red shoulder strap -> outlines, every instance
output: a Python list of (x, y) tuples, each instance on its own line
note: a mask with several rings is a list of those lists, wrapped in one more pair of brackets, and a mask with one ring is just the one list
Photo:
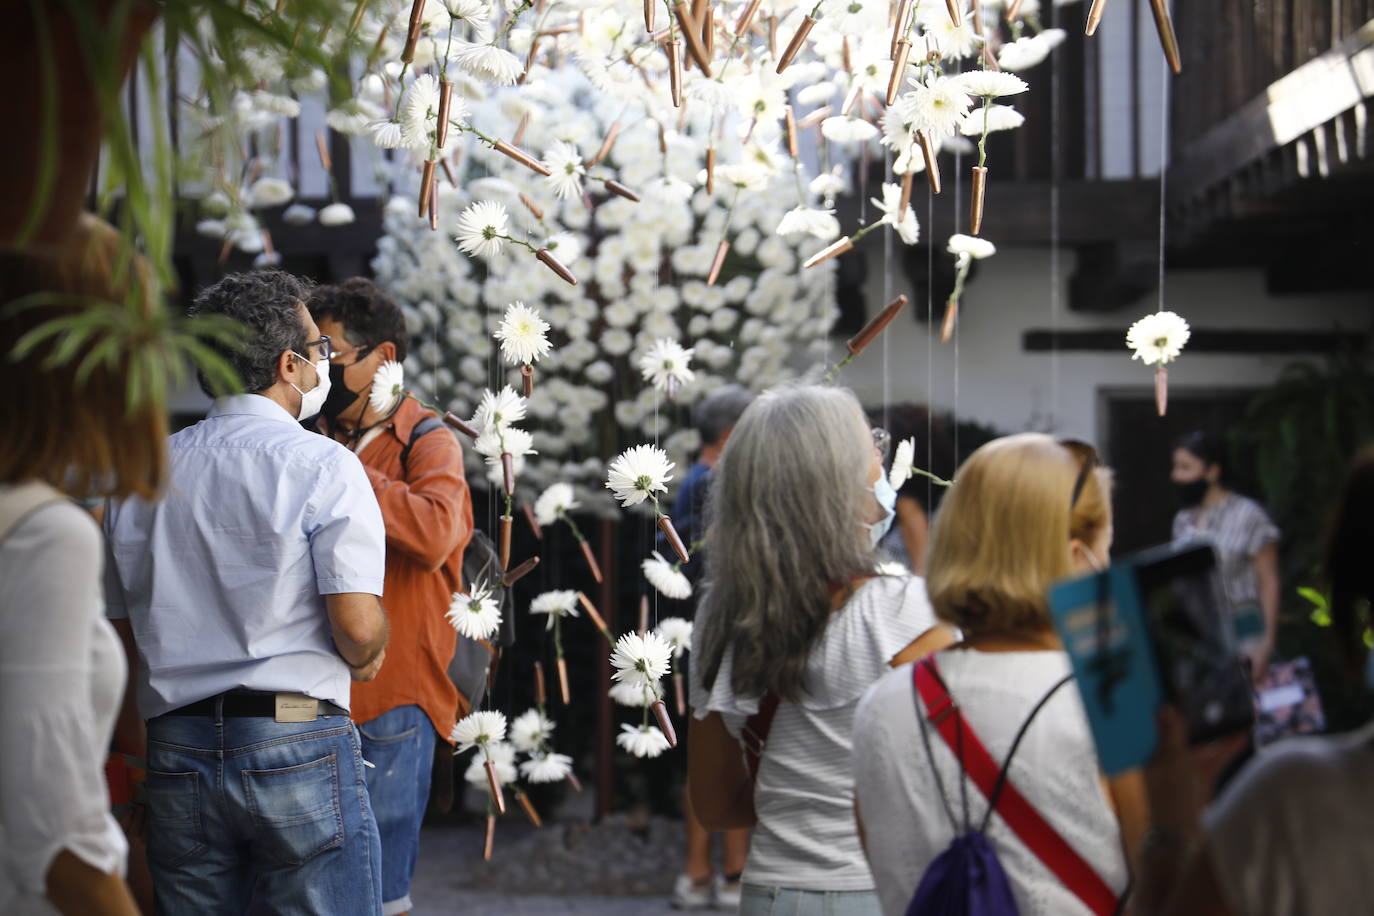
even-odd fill
[(745, 760), (751, 784), (756, 783), (759, 769), (771, 723), (779, 705), (779, 697), (770, 691), (760, 698), (757, 712), (746, 721), (741, 733), (741, 740), (743, 745)]
[[(1007, 779), (1002, 786), (996, 809), (1006, 824), (1042, 863), (1097, 916), (1111, 916), (1118, 910), (1118, 898), (1095, 870), (1076, 852)], [(933, 656), (914, 665), (913, 682), (925, 706), (927, 717), (960, 762), (964, 770), (986, 798), (992, 797), (1000, 769), (950, 696), (941, 679)]]

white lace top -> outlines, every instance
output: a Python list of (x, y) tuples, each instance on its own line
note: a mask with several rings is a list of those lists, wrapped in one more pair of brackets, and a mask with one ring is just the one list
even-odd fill
[[(875, 886), (860, 847), (852, 811), (853, 790), (850, 731), (855, 708), (861, 694), (888, 669), (891, 658), (936, 623), (925, 595), (923, 579), (883, 576), (865, 582), (841, 609), (832, 614), (828, 627), (807, 661), (805, 680), (808, 690), (801, 701), (780, 703), (768, 735), (754, 794), (758, 824), (754, 831), (743, 880), (754, 885), (810, 890), (868, 890)], [(732, 653), (727, 650), (710, 692), (700, 682), (700, 665), (691, 666), (693, 708), (698, 719), (719, 711), (729, 732), (737, 737), (747, 718), (758, 710), (758, 697), (737, 697), (730, 686)], [(696, 650), (702, 629), (700, 613), (693, 640)]]
[[(857, 798), (866, 833), (868, 857), (885, 916), (903, 916), (926, 868), (951, 842), (956, 834), (939, 792), (919, 730), (911, 664), (885, 675), (860, 701), (854, 723), (854, 773)], [(1077, 688), (1067, 683), (1044, 706), (1026, 733), (1011, 765), (1011, 780), (1038, 811), (1119, 895), (1126, 889), (1128, 874), (1117, 822), (1102, 785), (1094, 744)], [(942, 677), (969, 724), (999, 764), (1030, 710), (1070, 668), (1067, 656), (1058, 652), (985, 653), (963, 649), (940, 652), (937, 659)], [(1068, 916), (1090, 912), (995, 815), (987, 833), (1006, 873), (1022, 916)], [(931, 728), (930, 745), (953, 817), (961, 818), (960, 767), (942, 737)], [(976, 786), (968, 782), (969, 818), (976, 828), (988, 806)]]

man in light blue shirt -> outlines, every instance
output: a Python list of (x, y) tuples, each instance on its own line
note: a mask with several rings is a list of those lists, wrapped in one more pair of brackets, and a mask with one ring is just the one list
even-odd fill
[(297, 419), (314, 414), (327, 391), (331, 346), (304, 309), (307, 287), (287, 273), (269, 271), (226, 277), (196, 297), (196, 313), (226, 315), (247, 325), (249, 338), (240, 348), (224, 352), (250, 393), (217, 398), (206, 420), (170, 437), (171, 473), (162, 501), (112, 504), (106, 513), (108, 614), (139, 651), (131, 662), (141, 718), (148, 720), (148, 854), (161, 914), (242, 913), (256, 911), (368, 914), (381, 912), (380, 842), (364, 783), (358, 737), (347, 716), (351, 680), (373, 679), (383, 662), (388, 626), (381, 605), (385, 535), (379, 507), (358, 458), (333, 440), (304, 431)]

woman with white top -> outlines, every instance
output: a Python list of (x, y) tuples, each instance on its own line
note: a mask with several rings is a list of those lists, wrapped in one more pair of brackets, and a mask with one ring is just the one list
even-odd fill
[[(947, 693), (997, 765), (1003, 761), (1019, 729), (1040, 701), (1049, 696), (1026, 730), (1010, 766), (1009, 780), (1106, 886), (1109, 896), (1120, 896), (1128, 884), (1127, 852), (1144, 823), (1138, 779), (1109, 788), (1102, 781), (1090, 728), (1078, 692), (1070, 682), (1052, 690), (1070, 673), (1070, 663), (1051, 626), (1045, 593), (1057, 578), (1106, 566), (1112, 537), (1109, 476), (1086, 445), (1058, 443), (1039, 433), (998, 438), (974, 452), (961, 467), (934, 526), (928, 563), (928, 591), (937, 618), (962, 632), (962, 641), (932, 657)], [(854, 719), (854, 773), (857, 811), (884, 916), (904, 915), (929, 865), (964, 832), (964, 810), (974, 830), (982, 823), (988, 804), (937, 729), (916, 691), (913, 666), (907, 665), (885, 676), (862, 698)], [(986, 837), (1005, 872), (1019, 912), (1025, 916), (1065, 916), (1091, 912), (997, 815), (987, 819)]]
[[(694, 637), (689, 785), (694, 808), (707, 829), (755, 828), (744, 875), (740, 914), (876, 916), (879, 906), (853, 821), (849, 726), (861, 693), (892, 664), (922, 656), (952, 640), (932, 617), (921, 579), (875, 575), (876, 546), (892, 521), (894, 494), (883, 472), (881, 447), (853, 394), (841, 389), (811, 385), (779, 387), (762, 395), (743, 413), (722, 455), (708, 505), (708, 563)], [(757, 750), (755, 779), (744, 755)]]
[[(127, 678), (124, 657), (117, 635), (104, 617), (101, 584), (103, 549), (99, 530), (91, 516), (69, 501), (65, 493), (155, 496), (165, 468), (165, 420), (155, 404), (129, 414), (124, 404), (127, 360), (99, 364), (81, 380), (77, 368), (87, 350), (56, 369), (43, 364), (53, 350), (51, 339), (17, 361), (0, 356), (0, 426), (11, 446), (0, 452), (0, 734), (0, 913), (132, 915), (139, 912), (123, 880), (128, 844), (111, 811), (103, 770)], [(78, 297), (120, 302), (127, 293), (109, 283), (122, 240), (113, 228), (88, 216), (68, 251), (44, 253), (0, 251), (0, 340), (6, 349), (42, 322), (79, 310)], [(37, 307), (7, 312), (2, 306), (23, 300)]]

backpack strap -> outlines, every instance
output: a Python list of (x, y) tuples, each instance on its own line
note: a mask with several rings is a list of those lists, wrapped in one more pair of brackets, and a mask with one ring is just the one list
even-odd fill
[(770, 691), (760, 698), (757, 712), (746, 721), (741, 732), (741, 740), (743, 744), (745, 760), (752, 786), (756, 782), (769, 731), (780, 701), (778, 696)]
[(442, 428), (444, 424), (437, 416), (429, 415), (417, 422), (413, 428), (409, 441), (403, 446), (400, 456), (403, 475), (408, 472), (408, 460), (411, 450), (418, 439), (434, 431)]
[[(1110, 916), (1118, 911), (1118, 898), (1102, 878), (1054, 829), (1009, 780), (1006, 770), (1010, 763), (1010, 752), (1004, 768), (998, 766), (951, 697), (941, 678), (933, 656), (913, 665), (913, 683), (925, 706), (926, 716), (954, 753), (962, 768), (1025, 846), (1091, 911), (1099, 916)], [(1068, 681), (1067, 677), (1055, 685), (1036, 707), (1024, 724), (1011, 750), (1013, 754), (1029, 723), (1059, 687)]]
[(0, 541), (2, 541), (30, 515), (37, 510), (51, 503), (65, 500), (67, 497), (49, 485), (38, 481), (31, 481), (16, 485), (0, 498)]

